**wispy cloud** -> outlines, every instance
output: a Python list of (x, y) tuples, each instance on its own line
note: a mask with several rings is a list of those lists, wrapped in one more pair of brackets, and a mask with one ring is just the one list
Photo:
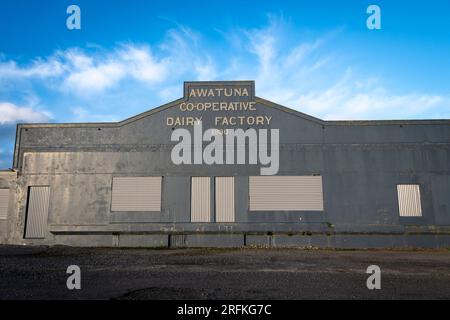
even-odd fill
[(37, 110), (32, 107), (22, 106), (18, 106), (12, 103), (6, 102), (0, 102), (0, 125), (6, 125), (13, 124), (17, 122), (48, 122), (51, 118), (50, 112), (46, 111)]
[[(369, 75), (353, 70), (352, 66), (343, 64), (343, 58), (334, 53), (332, 44), (342, 29), (338, 28), (313, 39), (292, 41), (297, 37), (291, 37), (287, 44), (284, 40), (289, 34), (286, 21), (275, 16), (271, 16), (268, 25), (263, 28), (234, 33), (228, 36), (236, 46), (246, 50), (230, 62), (231, 67), (225, 74), (230, 78), (256, 79), (257, 94), (300, 111), (325, 119), (335, 120), (358, 119), (450, 118), (450, 97), (447, 93), (441, 94), (419, 92), (397, 93), (384, 86), (383, 80), (375, 75)], [(248, 63), (253, 55), (253, 63)]]
[(167, 87), (167, 82), (176, 82), (188, 75), (194, 79), (214, 78), (216, 73), (213, 59), (200, 44), (200, 36), (185, 26), (174, 30), (169, 30), (162, 42), (151, 47), (147, 44), (127, 43), (118, 44), (115, 48), (109, 49), (94, 47), (95, 51), (79, 48), (71, 48), (57, 51), (47, 58), (36, 58), (30, 63), (19, 66), (16, 61), (0, 61), (0, 80), (27, 80), (34, 81), (39, 80), (51, 90), (59, 90), (65, 93), (70, 93), (80, 97), (88, 98), (93, 95), (108, 93), (108, 90), (115, 89), (123, 81), (132, 81), (150, 86)]
[(117, 117), (117, 116), (110, 114), (97, 114), (93, 113), (82, 107), (75, 107), (71, 109), (71, 113), (73, 116), (73, 121), (76, 122), (116, 122), (122, 120)]
[(371, 79), (364, 84), (357, 80), (349, 71), (335, 84), (322, 90), (318, 90), (299, 95), (294, 102), (301, 106), (304, 112), (315, 112), (322, 115), (327, 119), (337, 120), (344, 119), (384, 119), (427, 118), (446, 118), (450, 117), (450, 100), (448, 96), (418, 93), (398, 94), (390, 92), (385, 88), (376, 79)]
[(20, 66), (14, 61), (8, 61), (0, 63), (0, 79), (7, 79), (30, 78), (44, 78), (53, 77), (61, 75), (64, 71), (65, 66), (53, 56), (48, 59), (44, 60), (40, 58), (37, 58), (29, 64), (24, 66)]
[[(383, 86), (383, 80), (373, 75), (364, 75), (341, 63), (342, 58), (333, 52), (333, 42), (341, 30), (338, 28), (318, 36), (305, 38), (294, 36), (287, 21), (281, 17), (270, 16), (267, 26), (249, 30), (237, 28), (231, 31), (218, 33), (230, 44), (223, 52), (214, 51), (199, 34), (184, 26), (169, 30), (161, 42), (153, 45), (130, 43), (120, 44), (109, 50), (97, 46), (93, 52), (87, 49), (73, 48), (56, 52), (47, 58), (37, 58), (23, 66), (14, 61), (0, 61), (0, 79), (40, 81), (50, 91), (59, 91), (72, 99), (82, 99), (88, 114), (105, 115), (105, 120), (115, 117), (100, 106), (98, 101), (110, 101), (109, 97), (131, 104), (136, 99), (136, 90), (130, 87), (139, 88), (140, 102), (146, 95), (143, 90), (148, 90), (156, 101), (176, 98), (182, 91), (177, 89), (184, 80), (256, 79), (258, 95), (325, 119), (356, 119), (438, 117), (450, 117), (450, 97), (441, 94), (414, 92), (398, 94)], [(77, 113), (72, 113), (74, 120), (87, 118)], [(129, 96), (122, 92), (127, 85)], [(120, 119), (121, 109), (115, 108)], [(24, 112), (19, 113), (24, 117)]]
[(52, 120), (52, 114), (48, 111), (38, 106), (38, 101), (35, 97), (31, 96), (26, 98), (28, 105), (20, 106), (10, 102), (0, 102), (0, 169), (10, 167), (12, 159), (14, 141), (15, 127), (17, 122), (25, 123), (48, 122)]
[(79, 95), (84, 95), (102, 92), (107, 89), (113, 86), (121, 80), (126, 72), (124, 68), (121, 64), (112, 61), (93, 66), (92, 65), (78, 69), (72, 72), (64, 79), (62, 88), (66, 89), (69, 91), (74, 91)]
[(386, 81), (380, 75), (364, 73), (348, 63), (346, 57), (337, 51), (342, 28), (314, 34), (293, 29), (289, 21), (279, 16), (269, 16), (267, 24), (259, 28), (243, 29), (238, 26), (230, 30), (217, 30), (217, 37), (223, 37), (220, 47), (211, 44), (216, 42), (185, 26), (180, 25), (168, 30), (159, 43), (120, 43), (108, 49), (91, 43), (84, 48), (75, 47), (58, 50), (46, 57), (36, 57), (27, 62), (19, 62), (0, 53), (0, 140), (3, 149), (0, 155), (0, 166), (10, 162), (14, 133), (15, 122), (36, 122), (61, 121), (66, 122), (117, 121), (182, 96), (182, 82), (186, 80), (233, 80), (256, 79), (257, 95), (323, 119), (450, 118), (450, 93), (418, 92), (396, 92), (394, 88), (385, 86)]
[[(106, 121), (115, 118), (121, 119), (127, 112), (142, 111), (149, 106), (179, 97), (181, 93), (181, 84), (183, 80), (255, 79), (258, 95), (310, 114), (327, 119), (356, 119), (438, 117), (450, 117), (450, 97), (443, 93), (416, 92), (398, 93), (384, 86), (384, 81), (376, 75), (367, 75), (345, 63), (345, 59), (333, 50), (342, 29), (338, 28), (312, 36), (294, 32), (286, 18), (269, 15), (268, 24), (260, 28), (248, 29), (236, 28), (232, 30), (217, 32), (226, 44), (216, 49), (200, 34), (185, 26), (180, 25), (168, 31), (159, 43), (150, 44), (140, 43), (121, 43), (109, 49), (90, 45), (85, 48), (71, 48), (57, 51), (47, 57), (37, 57), (28, 63), (20, 64), (13, 60), (0, 59), (0, 82), (9, 84), (19, 81), (27, 83), (34, 94), (45, 100), (51, 96), (53, 100), (44, 102), (55, 115), (55, 121), (59, 120), (59, 115), (64, 113), (64, 120), (83, 121), (90, 115), (101, 121), (104, 115)], [(11, 104), (2, 106), (11, 113), (4, 112), (3, 119), (27, 118), (33, 119), (46, 112), (20, 106), (15, 100), (1, 98)], [(17, 86), (9, 85), (7, 90), (16, 90)], [(76, 109), (76, 105), (82, 105), (83, 109)]]

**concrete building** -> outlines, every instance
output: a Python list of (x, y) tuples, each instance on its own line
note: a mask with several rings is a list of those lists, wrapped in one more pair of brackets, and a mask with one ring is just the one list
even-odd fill
[[(450, 247), (450, 120), (324, 121), (255, 96), (254, 81), (231, 81), (227, 82), (185, 82), (183, 98), (117, 123), (43, 124), (18, 124), (17, 129), (13, 170), (0, 172), (0, 241), (7, 244), (98, 246), (205, 246), (290, 245), (324, 247)], [(201, 157), (211, 144), (202, 132), (211, 128), (210, 141), (224, 141), (223, 154), (214, 148), (213, 161)], [(229, 147), (237, 128), (247, 134), (244, 142)], [(268, 165), (268, 154), (280, 156)], [(191, 133), (192, 140), (180, 139), (184, 133)], [(200, 123), (203, 129), (199, 136), (194, 132)], [(268, 152), (264, 154), (264, 137), (268, 142)], [(246, 151), (244, 158), (238, 159), (241, 150)], [(195, 155), (200, 147), (200, 159)]]

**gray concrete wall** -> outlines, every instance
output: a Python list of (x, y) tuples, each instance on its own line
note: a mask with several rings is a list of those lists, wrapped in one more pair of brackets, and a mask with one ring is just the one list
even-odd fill
[[(71, 233), (108, 232), (98, 244), (116, 243), (112, 236), (112, 232), (188, 232), (263, 233), (267, 232), (302, 233), (306, 232), (333, 233), (403, 233), (413, 225), (416, 232), (450, 233), (450, 121), (410, 121), (328, 122), (310, 117), (259, 98), (254, 98), (257, 103), (255, 114), (272, 117), (271, 124), (253, 128), (280, 128), (280, 175), (306, 175), (319, 174), (323, 176), (324, 198), (324, 212), (248, 212), (248, 176), (260, 174), (260, 165), (174, 165), (170, 159), (172, 144), (170, 137), (173, 127), (166, 125), (166, 117), (184, 115), (178, 108), (183, 99), (116, 124), (23, 125), (19, 125), (15, 162), (19, 175), (15, 189), (17, 207), (11, 217), (11, 233), (7, 236), (15, 243), (59, 243)], [(236, 224), (190, 224), (190, 176), (236, 176)], [(111, 212), (111, 184), (114, 176), (163, 176), (162, 212)], [(39, 241), (22, 239), (26, 208), (27, 188), (31, 185), (49, 185), (51, 189), (48, 238)], [(421, 186), (423, 218), (399, 218), (396, 187), (400, 183), (417, 183)], [(190, 116), (203, 116), (203, 129), (214, 127), (212, 113), (191, 112)], [(125, 238), (125, 245), (139, 242), (138, 238)], [(68, 243), (76, 245), (79, 235), (73, 235)], [(189, 236), (190, 243), (195, 243), (197, 237)], [(157, 239), (147, 243), (166, 243)], [(224, 111), (215, 115), (227, 115)]]
[(9, 171), (0, 171), (0, 189), (9, 189), (9, 199), (8, 210), (6, 219), (0, 219), (0, 244), (4, 244), (8, 243), (9, 239), (11, 238), (12, 230), (16, 228), (16, 226), (13, 222), (17, 223), (17, 219), (15, 219), (16, 207), (15, 205), (17, 201), (15, 200), (21, 195), (16, 193), (21, 192), (16, 186), (16, 172), (7, 170)]

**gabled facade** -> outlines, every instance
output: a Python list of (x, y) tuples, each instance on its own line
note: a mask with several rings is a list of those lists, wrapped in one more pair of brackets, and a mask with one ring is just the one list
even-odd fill
[[(118, 123), (48, 124), (18, 124), (13, 171), (0, 173), (0, 209), (6, 207), (0, 215), (0, 240), (9, 244), (96, 246), (209, 246), (288, 245), (333, 247), (450, 247), (450, 120), (386, 121), (324, 121), (276, 104), (255, 96), (254, 81), (231, 81), (227, 82), (185, 82), (183, 98)], [(235, 129), (254, 130), (258, 144), (254, 145), (257, 164), (250, 162), (250, 137), (245, 140), (245, 160), (227, 164), (227, 136)], [(203, 137), (204, 130), (213, 128), (211, 141), (223, 140), (223, 163), (207, 164), (204, 158), (195, 162), (194, 152), (200, 147), (194, 131), (199, 122), (202, 126), (200, 138), (201, 153), (211, 143)], [(261, 161), (262, 130), (266, 130), (269, 155), (279, 154), (276, 174), (263, 175), (261, 169), (270, 165)], [(190, 164), (174, 162), (174, 149), (177, 145), (182, 151), (178, 155), (187, 159), (186, 152), (191, 149)], [(192, 139), (188, 142), (175, 139), (180, 132), (190, 132)], [(239, 142), (232, 147), (237, 158)]]

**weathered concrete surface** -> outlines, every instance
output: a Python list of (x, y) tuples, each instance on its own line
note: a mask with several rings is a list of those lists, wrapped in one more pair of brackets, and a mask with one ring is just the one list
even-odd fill
[[(110, 236), (99, 238), (99, 245), (113, 244), (112, 233), (129, 233), (153, 232), (159, 228), (162, 233), (196, 230), (233, 232), (237, 230), (276, 232), (329, 232), (327, 225), (334, 225), (332, 233), (406, 233), (411, 226), (418, 232), (431, 232), (437, 235), (450, 234), (450, 120), (398, 121), (323, 121), (252, 95), (250, 99), (256, 101), (256, 115), (272, 118), (270, 125), (263, 125), (257, 128), (280, 129), (280, 175), (321, 175), (323, 179), (324, 212), (289, 211), (249, 212), (248, 176), (260, 174), (260, 165), (174, 165), (169, 156), (174, 143), (170, 139), (174, 128), (166, 124), (166, 118), (185, 115), (179, 107), (186, 97), (118, 123), (86, 124), (27, 124), (18, 126), (14, 168), (20, 173), (13, 191), (16, 207), (10, 212), (6, 229), (9, 244), (52, 244), (61, 243), (79, 245), (93, 242), (81, 239), (89, 234), (108, 231)], [(235, 176), (236, 223), (230, 226), (216, 223), (187, 226), (190, 222), (190, 176)], [(163, 176), (162, 212), (111, 212), (111, 184), (114, 176)], [(49, 185), (51, 191), (48, 220), (49, 227), (46, 240), (23, 240), (28, 185)], [(402, 183), (420, 184), (423, 218), (399, 218), (396, 185)], [(217, 113), (194, 111), (190, 116), (203, 116), (203, 129), (214, 127), (214, 115), (228, 116), (226, 110)], [(201, 86), (238, 85), (237, 81), (224, 83), (202, 83)], [(239, 82), (249, 87), (254, 94), (254, 82)]]
[[(16, 189), (16, 183), (17, 173), (11, 170), (0, 170), (0, 189), (9, 189), (9, 202), (7, 208), (7, 217), (13, 217), (15, 213), (16, 205), (16, 193), (15, 195)], [(0, 219), (0, 244), (7, 243), (7, 238), (10, 233), (11, 223), (7, 223), (14, 219)]]
[[(337, 251), (282, 249), (188, 249), (166, 250), (144, 249), (115, 249), (93, 248), (89, 249), (58, 247), (22, 247), (0, 246), (0, 299), (450, 299), (450, 251)], [(381, 290), (371, 291), (366, 288), (367, 266), (377, 264), (382, 270)], [(77, 264), (81, 269), (81, 291), (66, 290), (67, 266)]]

